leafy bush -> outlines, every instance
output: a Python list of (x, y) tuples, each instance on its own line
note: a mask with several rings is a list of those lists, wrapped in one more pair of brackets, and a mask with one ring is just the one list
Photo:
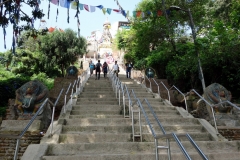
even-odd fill
[(40, 74), (35, 74), (29, 79), (33, 80), (37, 80), (36, 79), (40, 81), (46, 85), (49, 90), (53, 88), (54, 84), (54, 79), (50, 78), (45, 74), (47, 73), (38, 73)]
[(6, 112), (6, 107), (0, 107), (0, 116), (5, 116)]

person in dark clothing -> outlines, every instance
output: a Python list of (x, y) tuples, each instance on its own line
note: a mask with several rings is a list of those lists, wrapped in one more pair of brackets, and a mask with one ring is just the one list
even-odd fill
[(102, 64), (101, 65), (100, 60), (97, 61), (99, 62), (95, 65), (96, 69), (96, 79), (95, 80), (99, 79), (98, 80), (100, 79), (100, 75)]
[(126, 76), (127, 78), (131, 78), (131, 70), (133, 66), (132, 65), (129, 60), (125, 65), (126, 67)]
[(104, 78), (108, 77), (107, 76), (107, 73), (109, 69), (109, 67), (107, 63), (105, 62), (104, 62), (103, 66), (102, 69), (103, 67)]

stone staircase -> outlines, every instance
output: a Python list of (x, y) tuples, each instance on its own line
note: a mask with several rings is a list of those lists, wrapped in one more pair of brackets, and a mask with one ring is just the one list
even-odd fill
[[(69, 105), (66, 114), (62, 114), (59, 119), (54, 125), (54, 135), (49, 138), (49, 131), (44, 137), (38, 145), (34, 144), (29, 146), (23, 156), (22, 160), (95, 160), (144, 160), (155, 159), (155, 152), (154, 139), (143, 115), (141, 117), (143, 137), (143, 142), (136, 141), (133, 143), (132, 136), (131, 118), (123, 118), (122, 109), (118, 104), (115, 94), (112, 89), (109, 79), (105, 79), (95, 80), (95, 77), (90, 77), (85, 86), (82, 93), (78, 96), (73, 105)], [(240, 156), (240, 145), (239, 141), (228, 141), (221, 136), (217, 136), (214, 129), (209, 123), (202, 119), (197, 119), (188, 114), (181, 108), (172, 106), (163, 101), (136, 82), (130, 79), (126, 79), (123, 75), (118, 76), (122, 82), (126, 84), (129, 90), (133, 89), (137, 97), (142, 100), (146, 98), (150, 103), (167, 133), (189, 133), (196, 143), (205, 154), (209, 160), (237, 160)], [(186, 138), (179, 138), (192, 159), (197, 160), (201, 159), (197, 152), (191, 144)], [(170, 141), (172, 157), (173, 160), (186, 160), (175, 141), (172, 138)], [(157, 135), (162, 135), (161, 131), (157, 125), (146, 104), (143, 102), (143, 106)], [(167, 160), (168, 158), (166, 150), (159, 150), (159, 159)], [(138, 120), (136, 114), (134, 117), (135, 129), (139, 133)], [(159, 139), (159, 145), (166, 145), (166, 139)]]

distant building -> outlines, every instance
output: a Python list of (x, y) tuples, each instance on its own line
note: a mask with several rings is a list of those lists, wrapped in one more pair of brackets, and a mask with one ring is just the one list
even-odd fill
[(128, 22), (123, 21), (119, 21), (118, 24), (118, 28), (119, 30), (124, 29), (130, 29), (130, 23)]

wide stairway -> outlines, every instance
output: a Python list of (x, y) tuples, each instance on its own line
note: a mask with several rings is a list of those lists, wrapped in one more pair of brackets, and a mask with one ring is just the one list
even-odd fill
[[(63, 114), (54, 126), (54, 133), (52, 137), (45, 136), (39, 145), (34, 144), (29, 146), (22, 158), (24, 160), (110, 160), (143, 160), (156, 159), (154, 139), (143, 115), (141, 117), (142, 126), (143, 142), (136, 138), (133, 143), (132, 133), (131, 118), (123, 118), (123, 107), (119, 105), (110, 80), (102, 78), (99, 80), (95, 80), (95, 77), (90, 77), (84, 87), (83, 91), (77, 98), (75, 103), (67, 109), (66, 114)], [(122, 83), (126, 84), (129, 91), (133, 89), (136, 95), (140, 100), (147, 99), (151, 105), (167, 133), (173, 133), (178, 134), (185, 133), (189, 133), (199, 147), (209, 160), (238, 160), (240, 156), (240, 143), (236, 141), (228, 141), (221, 136), (214, 135), (213, 128), (204, 120), (193, 118), (180, 108), (169, 105), (153, 94), (141, 85), (130, 79), (126, 79), (124, 75), (120, 75), (120, 79)], [(202, 160), (198, 153), (187, 139), (188, 138), (180, 138), (181, 142), (188, 153), (193, 160)], [(184, 160), (186, 159), (179, 148), (174, 139), (170, 139), (171, 153), (172, 160)], [(157, 125), (146, 104), (142, 104), (157, 135), (162, 135), (162, 132)], [(168, 160), (167, 149), (159, 149), (159, 159), (164, 160)], [(135, 130), (139, 133), (138, 120), (137, 115), (134, 115)], [(159, 145), (166, 146), (166, 139), (158, 139)]]

